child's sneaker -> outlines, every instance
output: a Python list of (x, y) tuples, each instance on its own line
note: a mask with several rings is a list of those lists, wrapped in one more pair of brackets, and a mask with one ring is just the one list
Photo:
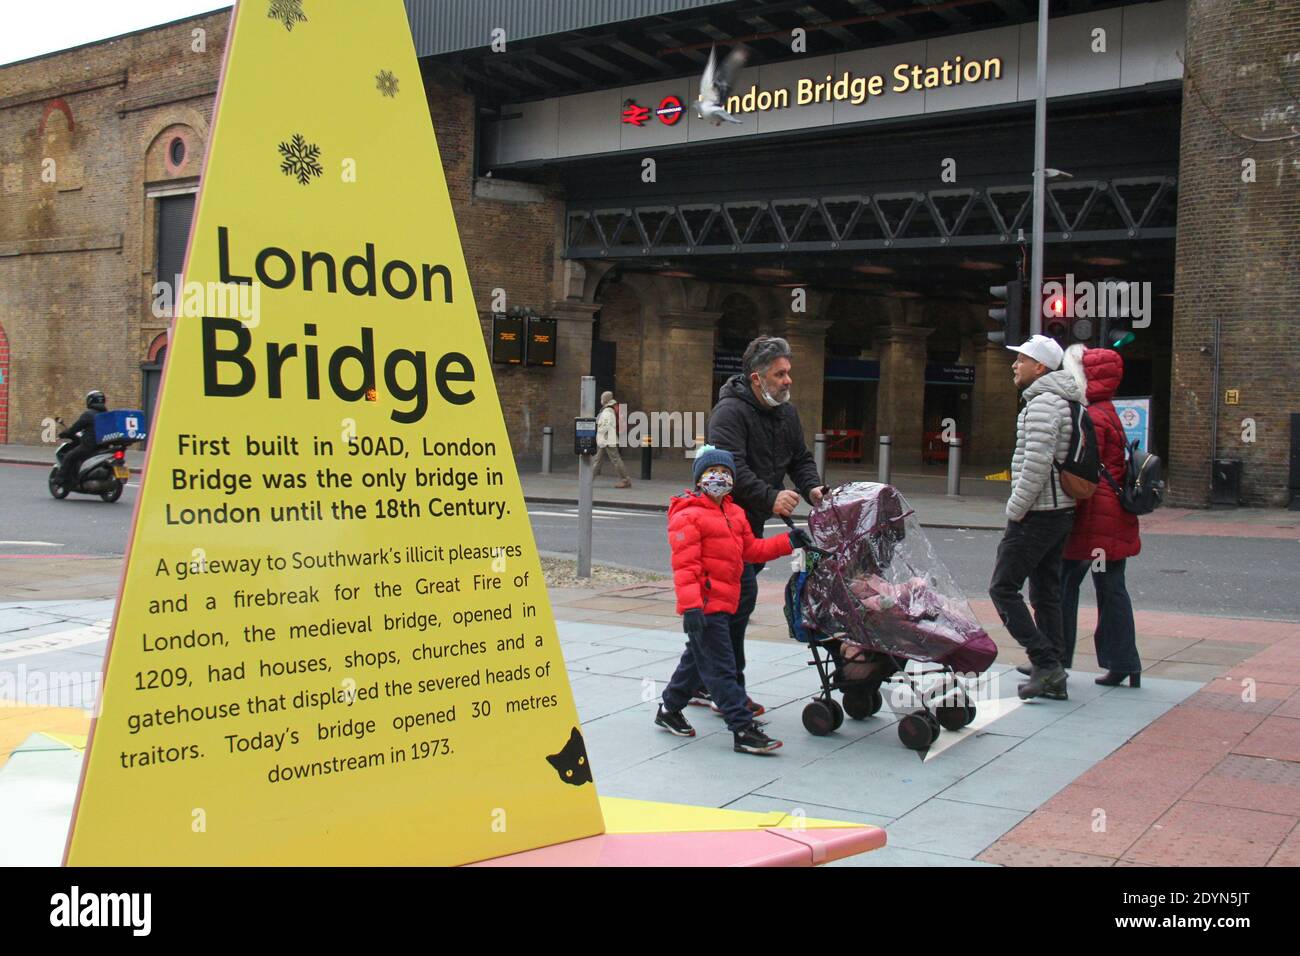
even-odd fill
[(782, 741), (769, 738), (756, 723), (752, 723), (734, 735), (734, 751), (756, 754), (764, 754), (769, 753), (783, 746)]
[[(759, 705), (747, 700), (747, 708), (754, 718), (753, 723), (759, 726), (766, 726), (769, 721), (760, 719), (756, 715), (763, 713), (764, 709)], [(712, 703), (710, 706), (712, 713), (719, 718), (723, 718), (723, 713), (720, 707), (716, 703)], [(759, 707), (756, 712), (753, 707)]]
[(661, 727), (678, 736), (687, 737), (694, 737), (696, 732), (686, 719), (682, 715), (680, 711), (674, 712), (665, 710), (660, 704), (654, 722), (657, 726)]
[(701, 688), (696, 691), (690, 699), (689, 704), (700, 706), (710, 706), (716, 709), (711, 696), (706, 689)]

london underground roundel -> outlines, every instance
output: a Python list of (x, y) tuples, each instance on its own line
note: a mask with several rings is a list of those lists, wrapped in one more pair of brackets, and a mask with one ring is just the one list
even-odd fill
[(664, 97), (656, 111), (656, 114), (661, 122), (670, 126), (676, 124), (680, 119), (683, 113), (683, 107), (680, 98), (671, 94)]

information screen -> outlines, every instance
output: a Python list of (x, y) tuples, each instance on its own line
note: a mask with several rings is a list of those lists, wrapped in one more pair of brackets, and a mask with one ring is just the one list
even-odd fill
[(524, 329), (522, 319), (508, 316), (493, 316), (492, 361), (497, 364), (522, 365), (524, 361)]
[(553, 319), (530, 317), (528, 321), (528, 342), (527, 361), (529, 365), (551, 367), (555, 365), (556, 357), (556, 340), (557, 322)]

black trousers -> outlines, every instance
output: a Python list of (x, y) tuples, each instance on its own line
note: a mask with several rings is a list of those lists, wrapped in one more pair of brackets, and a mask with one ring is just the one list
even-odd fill
[(744, 648), (745, 634), (748, 622), (756, 606), (757, 588), (756, 575), (764, 568), (766, 564), (746, 564), (742, 575), (739, 601), (736, 612), (730, 618), (730, 636), (736, 665), (737, 679), (741, 687), (745, 686), (744, 670), (746, 662)]
[[(1030, 511), (1021, 522), (1009, 522), (999, 545), (989, 593), (1003, 623), (1011, 634), (1026, 650), (1032, 664), (1044, 668), (1054, 668), (1062, 663), (1066, 652), (1061, 608), (1062, 552), (1074, 520), (1074, 508), (1046, 511)], [(1032, 617), (1021, 595), (1026, 578), (1029, 583), (1029, 601), (1033, 608)]]
[[(1140, 672), (1142, 668), (1136, 644), (1135, 624), (1131, 600), (1125, 582), (1126, 558), (1106, 561), (1105, 571), (1092, 573), (1098, 612), (1097, 628), (1094, 633), (1095, 650), (1098, 663), (1103, 669), (1127, 674)], [(1077, 615), (1080, 587), (1092, 564), (1090, 560), (1068, 560), (1063, 560), (1063, 605), (1065, 651), (1064, 666), (1071, 667), (1077, 632)]]
[(64, 488), (70, 488), (75, 484), (81, 464), (94, 454), (95, 446), (87, 446), (83, 444), (78, 444), (69, 450), (65, 455), (62, 461), (60, 475), (60, 482)]

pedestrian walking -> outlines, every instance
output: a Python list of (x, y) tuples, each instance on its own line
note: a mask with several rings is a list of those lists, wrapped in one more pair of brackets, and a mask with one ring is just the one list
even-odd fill
[[(754, 536), (761, 539), (766, 521), (773, 516), (786, 517), (792, 514), (801, 496), (812, 505), (821, 503), (821, 481), (813, 456), (808, 450), (797, 410), (790, 402), (792, 354), (786, 339), (761, 336), (750, 342), (742, 357), (742, 373), (730, 377), (720, 388), (718, 401), (708, 422), (708, 442), (733, 454), (735, 463), (734, 500), (743, 510)], [(731, 623), (731, 636), (739, 683), (744, 688), (744, 636), (757, 599), (757, 576), (765, 563), (749, 562), (743, 572), (739, 604)], [(748, 704), (755, 715), (765, 712), (762, 706), (748, 699)], [(787, 476), (799, 491), (783, 487)], [(695, 702), (708, 703), (703, 694)]]
[(617, 404), (612, 391), (605, 391), (601, 397), (601, 409), (597, 417), (597, 453), (593, 462), (594, 467), (593, 476), (599, 477), (606, 457), (612, 462), (621, 479), (614, 487), (622, 489), (631, 488), (631, 483), (619, 451)]
[(1141, 547), (1138, 516), (1122, 507), (1119, 491), (1125, 478), (1127, 438), (1112, 401), (1123, 377), (1123, 361), (1119, 353), (1110, 349), (1087, 349), (1082, 345), (1072, 345), (1065, 354), (1066, 367), (1080, 366), (1086, 380), (1087, 410), (1097, 436), (1099, 460), (1105, 473), (1092, 497), (1076, 502), (1073, 528), (1063, 550), (1062, 603), (1065, 668), (1070, 669), (1076, 642), (1077, 614), (1081, 584), (1091, 568), (1097, 608), (1097, 622), (1094, 639), (1097, 662), (1107, 672), (1094, 681), (1103, 686), (1115, 686), (1127, 679), (1131, 687), (1139, 687), (1141, 666), (1137, 649), (1133, 610), (1125, 579), (1127, 559), (1139, 555)]
[(731, 499), (737, 463), (729, 452), (703, 445), (693, 464), (694, 490), (674, 497), (669, 508), (668, 531), (678, 611), (689, 643), (664, 693), (654, 723), (679, 736), (693, 737), (696, 732), (681, 713), (702, 684), (732, 732), (736, 752), (769, 753), (783, 744), (766, 736), (749, 707), (746, 693), (740, 683), (731, 641), (731, 625), (741, 597), (741, 582), (746, 564), (766, 562), (812, 544), (805, 531), (797, 530), (770, 539), (755, 536), (741, 508)]
[[(1066, 459), (1073, 430), (1070, 418), (1070, 402), (1084, 402), (1084, 382), (1062, 367), (1063, 350), (1053, 338), (1035, 334), (1022, 345), (1009, 347), (1018, 354), (1012, 366), (1013, 380), (1022, 391), (1023, 406), (1017, 420), (1017, 440), (1012, 462), (1012, 489), (1005, 511), (1009, 521), (998, 549), (989, 594), (1006, 629), (1026, 650), (1031, 663), (1028, 681), (1019, 685), (1018, 694), (1023, 700), (1043, 696), (1053, 699), (1067, 698), (1061, 602), (1061, 565), (1063, 548), (1074, 519), (1074, 500), (1062, 489), (1055, 465)], [(1028, 579), (1030, 604), (1034, 607), (1032, 617), (1020, 592)]]

